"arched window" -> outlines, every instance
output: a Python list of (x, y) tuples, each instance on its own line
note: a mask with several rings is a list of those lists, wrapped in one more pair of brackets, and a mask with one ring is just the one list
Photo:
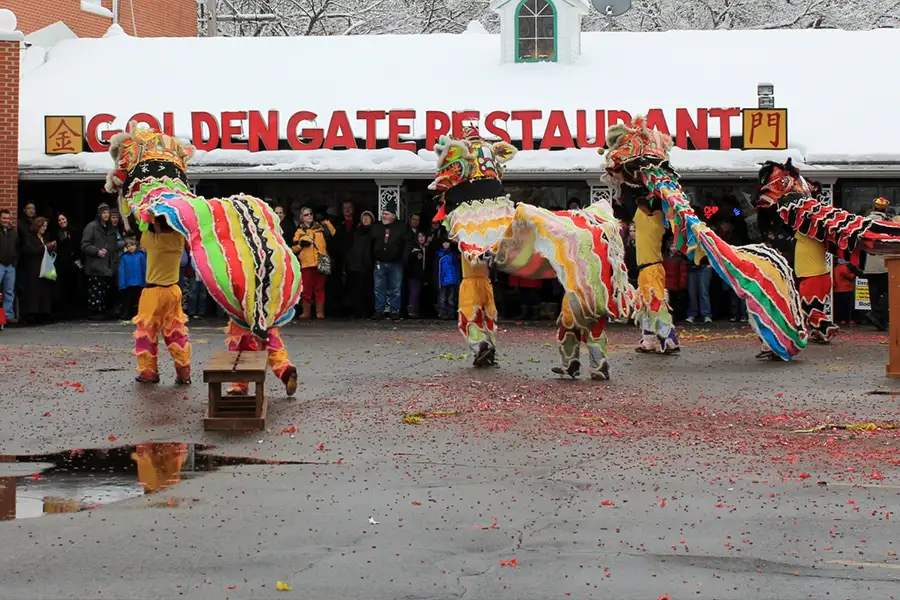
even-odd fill
[(550, 0), (521, 0), (516, 12), (516, 35), (517, 51), (516, 58), (517, 62), (556, 61), (556, 35), (557, 31), (556, 22), (556, 9)]

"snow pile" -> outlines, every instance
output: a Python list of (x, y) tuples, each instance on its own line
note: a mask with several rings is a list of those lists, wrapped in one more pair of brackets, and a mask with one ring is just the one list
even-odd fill
[[(500, 35), (480, 34), (474, 47), (469, 34), (269, 38), (134, 38), (126, 35), (63, 41), (50, 51), (47, 62), (23, 75), (20, 109), (20, 163), (25, 169), (47, 164), (43, 151), (43, 116), (115, 114), (117, 129), (134, 113), (147, 112), (161, 119), (163, 112), (173, 112), (176, 136), (191, 138), (191, 111), (278, 110), (282, 138), (290, 115), (302, 109), (318, 113), (322, 127), (336, 110), (346, 110), (356, 136), (365, 137), (365, 123), (354, 119), (358, 110), (416, 109), (415, 137), (425, 137), (425, 111), (479, 110), (483, 118), (491, 111), (543, 110), (544, 122), (534, 122), (537, 137), (542, 133), (550, 110), (564, 110), (574, 131), (576, 110), (587, 110), (591, 129), (594, 109), (625, 110), (635, 114), (661, 107), (674, 132), (676, 108), (755, 107), (757, 82), (773, 82), (777, 106), (789, 108), (788, 142), (807, 163), (859, 161), (900, 162), (900, 124), (893, 116), (900, 93), (900, 79), (881, 77), (872, 57), (900, 54), (900, 30), (885, 29), (861, 32), (829, 30), (728, 31), (675, 31), (663, 33), (584, 33), (581, 56), (576, 64), (500, 64)], [(217, 164), (264, 164), (265, 168), (341, 169), (351, 164), (365, 170), (411, 168), (424, 160), (413, 153), (336, 151), (244, 154), (234, 151), (213, 151), (203, 158)], [(601, 160), (593, 150), (522, 152), (509, 169), (596, 169)], [(675, 152), (674, 163), (685, 168), (730, 169), (779, 153), (715, 152)], [(439, 56), (469, 57), (464, 75), (440, 63)], [(91, 171), (99, 157), (52, 159), (53, 164), (72, 161)], [(135, 79), (136, 57), (146, 57), (147, 74)], [(521, 136), (519, 121), (509, 120), (507, 129), (514, 139)], [(58, 93), (63, 81), (93, 82)], [(710, 119), (710, 136), (718, 136), (718, 119)], [(387, 123), (380, 122), (379, 138), (387, 138)], [(739, 118), (732, 121), (732, 135), (740, 134)], [(440, 84), (448, 68), (453, 85)], [(878, 93), (868, 94), (877, 80)], [(292, 67), (301, 56), (302, 67)]]

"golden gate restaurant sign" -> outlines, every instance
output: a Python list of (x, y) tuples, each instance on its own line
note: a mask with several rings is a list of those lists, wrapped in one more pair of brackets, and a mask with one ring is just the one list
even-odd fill
[[(279, 125), (286, 120), (286, 145), (293, 150), (338, 149), (376, 149), (376, 125), (386, 122), (388, 129), (388, 148), (416, 152), (416, 142), (410, 139), (417, 116), (425, 118), (425, 148), (432, 148), (440, 136), (449, 133), (459, 138), (464, 123), (483, 122), (482, 134), (489, 134), (511, 143), (506, 127), (511, 121), (521, 126), (522, 149), (554, 150), (573, 148), (599, 148), (604, 146), (607, 126), (620, 122), (630, 123), (633, 115), (623, 110), (577, 110), (572, 120), (561, 110), (531, 110), (495, 111), (483, 114), (478, 111), (457, 111), (449, 113), (439, 111), (391, 110), (334, 111), (328, 117), (309, 111), (299, 111), (286, 116), (273, 111), (226, 111), (216, 115), (206, 112), (191, 112), (192, 143), (200, 150), (227, 149), (255, 152), (279, 149)], [(659, 108), (647, 111), (648, 125), (672, 136), (677, 148), (708, 150), (712, 139), (721, 151), (733, 149), (732, 125), (744, 124), (742, 148), (787, 149), (786, 110), (767, 111), (754, 109), (720, 108), (676, 109), (672, 120)], [(91, 152), (105, 152), (112, 137), (121, 131), (109, 128), (117, 116), (104, 113), (89, 118), (84, 138)], [(175, 129), (174, 113), (164, 112), (161, 121), (155, 116), (147, 113), (132, 114), (125, 122), (135, 121), (172, 136)], [(354, 135), (353, 122), (364, 125), (365, 136)], [(772, 114), (781, 115), (781, 123), (773, 126)]]
[(45, 116), (45, 153), (50, 155), (79, 153), (84, 150), (84, 116)]

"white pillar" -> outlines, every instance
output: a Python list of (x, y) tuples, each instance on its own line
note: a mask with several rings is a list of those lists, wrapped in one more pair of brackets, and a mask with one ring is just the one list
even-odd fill
[[(834, 181), (828, 182), (820, 182), (821, 189), (816, 199), (821, 202), (830, 206), (833, 205)], [(825, 312), (830, 320), (834, 321), (834, 291), (832, 284), (831, 293), (826, 300)], [(833, 272), (834, 264), (833, 257), (830, 253), (826, 253), (826, 263), (829, 273), (831, 273), (833, 279)]]
[(378, 187), (378, 213), (377, 218), (380, 222), (383, 210), (390, 210), (396, 214), (397, 220), (402, 220), (403, 216), (402, 187), (403, 180), (376, 180)]

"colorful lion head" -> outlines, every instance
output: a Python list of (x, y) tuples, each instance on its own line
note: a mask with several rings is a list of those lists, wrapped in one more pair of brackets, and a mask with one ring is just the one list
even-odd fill
[(641, 184), (640, 172), (648, 168), (666, 165), (669, 159), (669, 151), (673, 146), (672, 138), (666, 134), (647, 126), (645, 117), (639, 115), (634, 117), (631, 125), (617, 124), (610, 127), (606, 135), (608, 150), (600, 149), (599, 153), (606, 158), (606, 172), (613, 183), (637, 186)]
[(187, 164), (194, 153), (194, 148), (168, 135), (138, 126), (137, 122), (131, 120), (125, 132), (116, 135), (111, 139), (109, 152), (113, 159), (115, 166), (114, 170), (108, 173), (105, 188), (108, 193), (127, 193), (133, 181), (151, 177), (176, 177), (186, 182)]
[(485, 179), (501, 180), (504, 172), (504, 164), (514, 157), (516, 150), (512, 145), (502, 141), (493, 143), (488, 142), (482, 138), (474, 127), (466, 126), (462, 132), (462, 140), (446, 135), (441, 136), (433, 149), (438, 156), (436, 176), (428, 188), (433, 191), (444, 192), (464, 182)]
[(766, 208), (777, 205), (779, 200), (785, 195), (791, 193), (796, 193), (814, 197), (818, 190), (806, 180), (788, 157), (784, 164), (768, 161), (764, 164), (759, 173), (757, 188), (753, 203), (756, 208)]

